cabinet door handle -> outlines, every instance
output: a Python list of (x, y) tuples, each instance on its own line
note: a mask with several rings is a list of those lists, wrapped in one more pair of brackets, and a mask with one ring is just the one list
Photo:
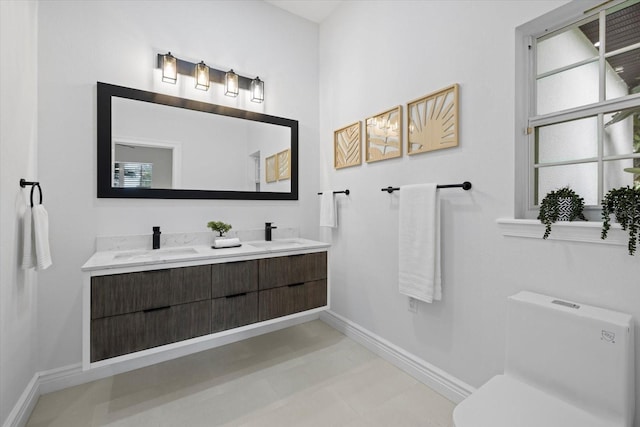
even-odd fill
[(306, 283), (303, 282), (299, 283), (287, 285), (289, 287), (294, 287), (301, 286), (305, 284)]
[(143, 310), (144, 313), (146, 313), (163, 310), (169, 309), (171, 306), (169, 305), (167, 306), (165, 306), (153, 308)]
[(247, 295), (246, 294), (246, 293), (247, 292), (241, 293), (225, 296), (225, 298), (233, 298), (243, 296)]

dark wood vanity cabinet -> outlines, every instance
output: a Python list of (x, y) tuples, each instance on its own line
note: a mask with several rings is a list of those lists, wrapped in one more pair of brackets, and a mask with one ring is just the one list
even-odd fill
[(327, 305), (327, 252), (308, 254), (198, 266), (99, 276), (91, 277), (90, 361), (94, 362), (138, 351), (316, 308)]
[(259, 286), (260, 290), (259, 297), (259, 320), (262, 321), (316, 308), (327, 305), (327, 256), (326, 252), (315, 253), (264, 259), (259, 260)]

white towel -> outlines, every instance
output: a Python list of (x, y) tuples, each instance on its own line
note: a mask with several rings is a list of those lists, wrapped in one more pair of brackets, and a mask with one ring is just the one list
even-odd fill
[(38, 270), (43, 270), (52, 265), (49, 243), (49, 233), (48, 214), (43, 205), (39, 204), (32, 208), (33, 225), (34, 243)]
[(23, 227), (23, 241), (22, 264), (24, 270), (36, 267), (36, 258), (33, 229), (31, 208), (27, 207), (22, 217)]
[(422, 301), (430, 303), (441, 298), (440, 247), (440, 206), (436, 184), (421, 184), (400, 187), (399, 220), (399, 289), (401, 293)]
[(321, 196), (320, 211), (320, 227), (326, 227), (337, 228), (337, 207), (334, 200), (334, 195), (332, 191), (324, 191)]
[(238, 246), (240, 245), (240, 239), (238, 238), (227, 238), (219, 237), (214, 240), (214, 247), (217, 248), (222, 248)]

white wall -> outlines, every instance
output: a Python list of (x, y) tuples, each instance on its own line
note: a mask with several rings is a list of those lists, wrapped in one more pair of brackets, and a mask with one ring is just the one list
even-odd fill
[[(514, 28), (565, 3), (561, 1), (465, 2), (433, 1), (382, 1), (378, 2), (346, 2), (320, 26), (320, 160), (322, 188), (351, 189), (351, 196), (340, 199), (339, 228), (329, 236), (333, 243), (331, 254), (332, 310), (471, 385), (478, 386), (503, 369), (506, 297), (525, 289), (627, 312), (640, 319), (639, 259), (627, 255), (626, 247), (502, 237), (495, 219), (514, 216)], [(333, 130), (399, 104), (406, 110), (406, 102), (454, 83), (460, 83), (460, 147), (337, 170), (333, 169)], [(443, 302), (419, 304), (417, 314), (408, 312), (408, 298), (397, 293), (397, 244), (398, 196), (380, 192), (382, 187), (425, 182), (460, 183), (466, 179), (474, 183), (471, 192), (455, 189), (441, 190), (443, 234)], [(636, 354), (640, 354), (640, 340), (636, 340)], [(635, 388), (640, 391), (640, 369)]]
[(28, 197), (28, 189), (22, 190), (18, 184), (21, 177), (31, 181), (37, 179), (36, 167), (37, 117), (37, 3), (29, 1), (0, 1), (0, 142), (0, 347), (0, 424), (4, 424), (22, 392), (37, 371), (37, 318), (36, 273), (19, 268), (21, 248), (21, 216), (25, 210)]
[[(151, 226), (160, 225), (163, 232), (206, 231), (206, 223), (212, 219), (232, 223), (234, 230), (264, 227), (264, 221), (272, 221), (280, 227), (299, 226), (303, 235), (317, 238), (318, 144), (318, 77), (317, 26), (261, 1), (190, 2), (186, 1), (138, 2), (106, 1), (44, 1), (39, 8), (39, 139), (40, 170), (50, 222), (53, 266), (41, 275), (39, 323), (40, 331), (40, 369), (49, 369), (81, 362), (81, 266), (94, 252), (96, 235), (151, 234)], [(299, 120), (300, 128), (300, 201), (151, 200), (116, 200), (96, 198), (96, 81), (197, 99)], [(234, 99), (224, 96), (218, 84), (205, 93), (193, 88), (190, 81), (176, 86), (160, 83), (154, 70), (156, 52), (168, 50), (179, 57), (193, 61), (203, 60), (212, 67), (223, 69), (233, 67), (238, 74), (260, 76), (265, 82), (265, 103), (251, 103), (244, 92)]]

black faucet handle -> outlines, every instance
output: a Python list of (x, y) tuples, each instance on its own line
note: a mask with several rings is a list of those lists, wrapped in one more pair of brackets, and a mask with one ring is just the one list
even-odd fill
[(153, 229), (153, 233), (160, 233), (160, 226), (153, 226), (152, 229)]
[(266, 222), (265, 225), (266, 228), (271, 229), (275, 229), (278, 227), (276, 226), (271, 225), (274, 223), (271, 222)]

